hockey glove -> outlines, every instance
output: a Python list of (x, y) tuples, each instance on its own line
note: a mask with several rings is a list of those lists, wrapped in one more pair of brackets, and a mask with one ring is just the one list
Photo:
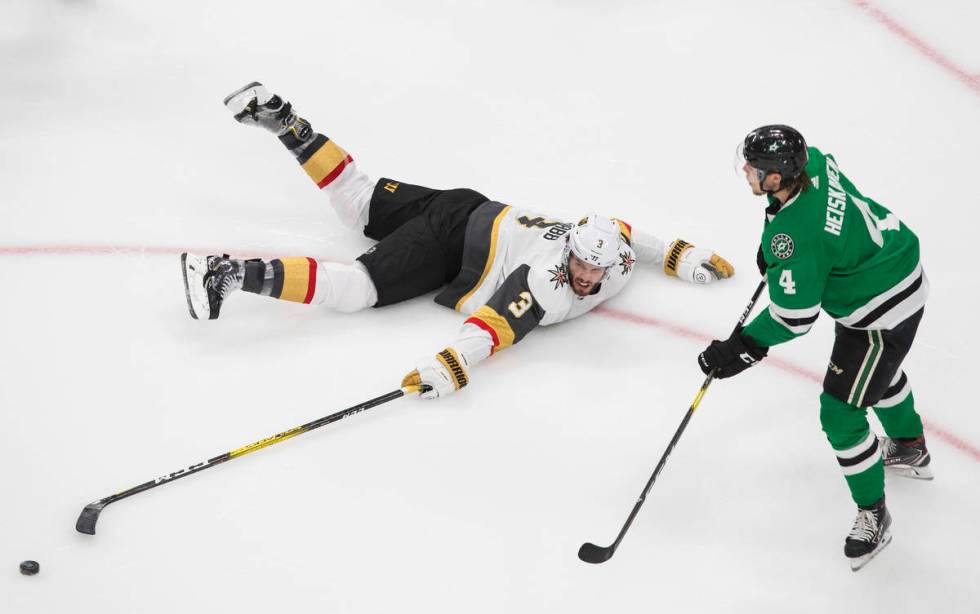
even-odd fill
[(736, 375), (757, 364), (767, 355), (769, 349), (760, 347), (750, 338), (737, 332), (725, 341), (714, 340), (698, 357), (698, 364), (702, 371), (707, 375), (715, 370), (715, 377), (722, 379)]
[(421, 385), (431, 388), (421, 393), (419, 398), (428, 399), (433, 399), (446, 396), (467, 385), (468, 381), (465, 359), (458, 354), (453, 348), (446, 348), (433, 357), (420, 359), (415, 369), (404, 377), (402, 381), (402, 386)]
[(664, 261), (664, 272), (670, 276), (675, 276), (692, 283), (706, 284), (718, 279), (734, 276), (734, 268), (730, 263), (710, 250), (698, 248), (679, 238), (671, 244), (667, 251)]
[(765, 276), (767, 272), (768, 266), (765, 261), (761, 244), (760, 245), (757, 252), (756, 259), (757, 266), (761, 275)]

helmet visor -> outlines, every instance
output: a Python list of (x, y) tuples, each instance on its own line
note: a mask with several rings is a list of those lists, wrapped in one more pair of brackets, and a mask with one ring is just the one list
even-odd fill
[(743, 178), (751, 184), (751, 177), (755, 177), (761, 185), (765, 177), (765, 172), (752, 166), (746, 159), (744, 153), (744, 142), (740, 142), (736, 148), (733, 163), (733, 167), (737, 176)]

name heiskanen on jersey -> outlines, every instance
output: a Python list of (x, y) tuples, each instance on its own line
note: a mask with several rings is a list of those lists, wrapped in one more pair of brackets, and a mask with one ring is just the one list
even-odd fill
[(767, 347), (788, 341), (809, 331), (822, 309), (839, 323), (850, 328), (873, 330), (892, 328), (923, 308), (928, 294), (928, 281), (921, 266), (918, 237), (885, 207), (861, 194), (840, 170), (833, 156), (810, 146), (806, 170), (812, 184), (768, 217), (762, 236), (762, 247), (770, 290), (771, 305), (743, 330), (760, 345)]

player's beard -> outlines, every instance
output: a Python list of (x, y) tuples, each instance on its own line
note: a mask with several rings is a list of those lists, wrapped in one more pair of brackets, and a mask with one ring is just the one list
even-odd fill
[(588, 287), (584, 288), (580, 286), (578, 282), (579, 278), (571, 274), (571, 283), (570, 285), (574, 293), (579, 296), (588, 296), (594, 291), (596, 284), (592, 282)]

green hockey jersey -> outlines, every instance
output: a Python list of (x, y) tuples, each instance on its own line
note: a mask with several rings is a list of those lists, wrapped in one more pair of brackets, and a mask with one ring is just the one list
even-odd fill
[(762, 237), (762, 251), (766, 265), (771, 305), (742, 331), (763, 347), (770, 347), (809, 332), (821, 309), (842, 325), (858, 329), (890, 329), (923, 307), (928, 293), (928, 282), (921, 267), (918, 237), (885, 207), (866, 197), (841, 173), (833, 157), (810, 146), (806, 171), (811, 180), (807, 188), (781, 206), (772, 199)]

